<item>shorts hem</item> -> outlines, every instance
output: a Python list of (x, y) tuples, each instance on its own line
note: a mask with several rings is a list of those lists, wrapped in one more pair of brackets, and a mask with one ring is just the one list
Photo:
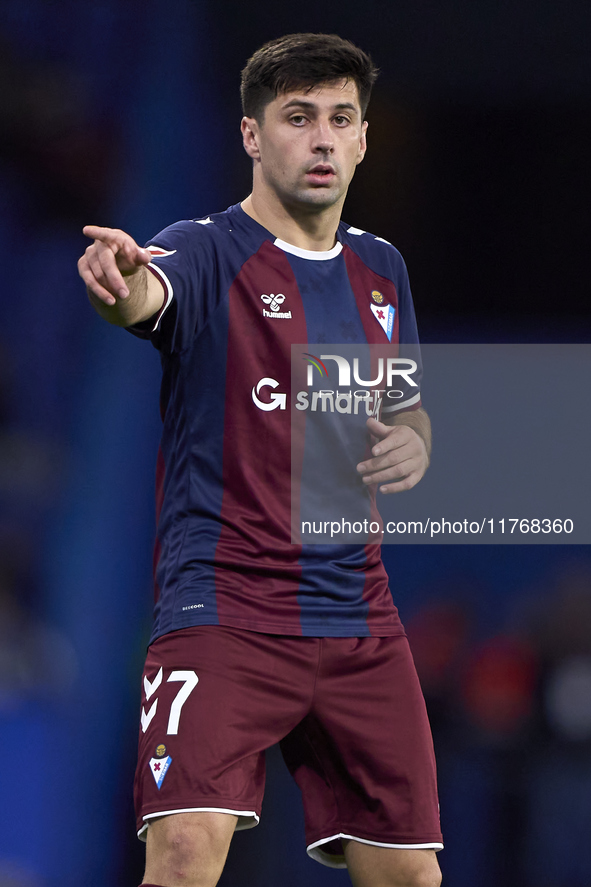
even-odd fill
[(322, 845), (338, 839), (352, 840), (365, 844), (384, 848), (401, 849), (433, 849), (437, 851), (442, 850), (444, 845), (441, 841), (432, 841), (417, 843), (406, 842), (402, 843), (379, 842), (347, 834), (341, 832), (319, 840), (307, 846), (306, 850), (310, 858), (330, 868), (341, 869), (347, 868), (344, 855), (340, 854), (331, 854), (322, 850)]
[(141, 840), (145, 842), (150, 819), (181, 813), (196, 812), (214, 812), (239, 816), (235, 831), (245, 830), (256, 827), (260, 821), (260, 816), (254, 811), (249, 811), (237, 810), (224, 807), (204, 806), (200, 806), (159, 811), (146, 814), (142, 817), (144, 823), (137, 833), (137, 837)]

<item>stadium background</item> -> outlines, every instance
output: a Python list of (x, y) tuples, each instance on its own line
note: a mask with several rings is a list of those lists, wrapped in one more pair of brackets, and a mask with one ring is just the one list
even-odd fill
[[(246, 57), (265, 40), (295, 30), (337, 31), (370, 51), (383, 71), (369, 113), (370, 153), (351, 189), (344, 218), (397, 244), (409, 267), (420, 327), (424, 341), (589, 342), (589, 222), (591, 71), (588, 43), (591, 9), (585, 0), (510, 2), (454, 0), (326, 5), (219, 2), (0, 0), (0, 225), (2, 250), (0, 368), (0, 887), (132, 887), (141, 880), (142, 849), (134, 837), (131, 801), (142, 655), (150, 623), (153, 468), (158, 431), (158, 358), (152, 348), (98, 322), (87, 304), (75, 268), (86, 243), (79, 230), (87, 222), (123, 227), (142, 241), (167, 223), (225, 207), (246, 195), (251, 171), (239, 141), (238, 76)], [(448, 847), (440, 857), (447, 887), (589, 887), (591, 880), (591, 559), (586, 548), (438, 546), (387, 549), (386, 554), (429, 704), (439, 759), (443, 826)], [(299, 798), (274, 750), (269, 756), (269, 791), (260, 828), (237, 836), (221, 885), (334, 885), (347, 883), (346, 874), (323, 869), (305, 858)], [(569, 418), (554, 404), (547, 415), (569, 435)], [(499, 415), (499, 442), (511, 446), (511, 432)]]

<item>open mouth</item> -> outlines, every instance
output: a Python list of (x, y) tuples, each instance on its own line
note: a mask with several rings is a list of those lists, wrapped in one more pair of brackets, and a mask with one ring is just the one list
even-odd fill
[(306, 176), (311, 183), (316, 184), (325, 184), (333, 180), (335, 176), (335, 172), (333, 167), (329, 165), (320, 164), (315, 166), (306, 173)]

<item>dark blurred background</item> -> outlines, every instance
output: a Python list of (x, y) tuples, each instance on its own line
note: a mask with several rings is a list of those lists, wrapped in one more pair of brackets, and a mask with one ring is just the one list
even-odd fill
[[(135, 838), (131, 800), (142, 662), (150, 624), (154, 465), (158, 434), (158, 358), (153, 348), (96, 320), (77, 277), (76, 260), (87, 245), (80, 228), (87, 222), (122, 227), (142, 241), (178, 218), (201, 216), (241, 200), (249, 190), (250, 168), (239, 139), (238, 75), (247, 57), (267, 39), (300, 30), (339, 32), (368, 50), (382, 70), (368, 114), (370, 152), (352, 184), (344, 219), (396, 243), (407, 261), (424, 342), (590, 342), (588, 197), (591, 183), (591, 6), (585, 1), (428, 0), (327, 4), (297, 4), (131, 0), (0, 0), (0, 245), (2, 250), (0, 362), (0, 887), (133, 887), (141, 881), (143, 848)], [(586, 547), (390, 546), (386, 548), (393, 592), (408, 630), (430, 710), (439, 762), (445, 850), (439, 855), (447, 887), (591, 887), (591, 558)], [(347, 884), (346, 873), (327, 870), (305, 857), (300, 799), (274, 749), (268, 759), (269, 787), (260, 827), (236, 837), (221, 884), (256, 887)], [(548, 421), (570, 427), (558, 404), (548, 407)]]

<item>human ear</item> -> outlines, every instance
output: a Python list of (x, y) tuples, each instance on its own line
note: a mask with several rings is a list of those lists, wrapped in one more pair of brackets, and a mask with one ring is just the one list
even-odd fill
[(362, 125), (362, 129), (360, 139), (358, 156), (357, 161), (358, 165), (363, 159), (365, 155), (367, 149), (367, 145), (366, 134), (368, 126), (368, 122), (364, 121)]
[(256, 160), (260, 159), (260, 151), (258, 143), (258, 139), (259, 129), (258, 124), (255, 118), (243, 117), (241, 123), (241, 129), (244, 149), (251, 159)]

